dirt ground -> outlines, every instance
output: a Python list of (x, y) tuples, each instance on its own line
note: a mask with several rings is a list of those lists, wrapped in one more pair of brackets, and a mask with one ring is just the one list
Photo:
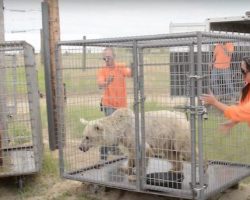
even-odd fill
[[(166, 200), (175, 199), (173, 198), (169, 198), (152, 195), (140, 194), (141, 193), (130, 192), (114, 189), (112, 189), (108, 191), (102, 191), (95, 195), (89, 194), (90, 198), (106, 200), (136, 200), (140, 199), (147, 200)], [(75, 199), (74, 194), (77, 193), (83, 193), (83, 191), (89, 190), (87, 186), (76, 182), (72, 182), (66, 181), (62, 184), (61, 183), (54, 185), (54, 186), (48, 194), (49, 195), (45, 198), (52, 199), (57, 197), (53, 196), (55, 191), (59, 191), (58, 192), (63, 190), (68, 189), (69, 183), (72, 187), (72, 190), (70, 189), (71, 192), (69, 194), (68, 199), (72, 200)], [(250, 185), (243, 185), (243, 184), (236, 190), (232, 189), (227, 191), (215, 198), (215, 199), (222, 200), (250, 200)]]
[[(46, 177), (36, 176), (34, 177), (29, 177), (30, 180), (25, 180), (30, 182), (32, 186), (25, 190), (27, 191), (19, 191), (14, 183), (15, 183), (15, 179), (11, 180), (8, 179), (0, 180), (0, 200), (64, 200), (126, 200), (135, 200), (139, 199), (148, 200), (171, 200), (175, 198), (169, 198), (158, 196), (141, 194), (139, 193), (124, 191), (116, 189), (111, 189), (105, 190), (102, 188), (98, 189), (97, 193), (93, 193), (93, 188), (91, 185), (85, 184), (75, 181), (67, 180), (63, 180), (57, 177)], [(250, 200), (250, 186), (243, 183), (241, 183), (238, 189), (230, 189), (214, 198), (212, 200)], [(34, 192), (30, 191), (34, 189)]]

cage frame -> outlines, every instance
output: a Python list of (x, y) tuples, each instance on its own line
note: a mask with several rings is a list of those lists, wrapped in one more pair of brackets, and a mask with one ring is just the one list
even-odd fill
[[(13, 163), (17, 163), (17, 168), (21, 167), (18, 171), (12, 170), (5, 172), (0, 172), (0, 178), (13, 176), (15, 177), (19, 177), (19, 187), (23, 187), (23, 182), (22, 177), (25, 175), (29, 175), (37, 173), (41, 170), (42, 166), (43, 154), (42, 126), (41, 121), (40, 100), (38, 92), (38, 83), (36, 65), (34, 48), (28, 43), (24, 41), (8, 41), (0, 43), (0, 53), (3, 58), (0, 65), (1, 71), (5, 71), (6, 67), (5, 66), (5, 61), (4, 57), (9, 55), (5, 55), (5, 52), (14, 52), (13, 56), (15, 56), (15, 52), (22, 52), (21, 56), (22, 55), (24, 74), (23, 78), (26, 80), (27, 91), (26, 95), (27, 99), (30, 123), (30, 130), (31, 144), (27, 147), (23, 145), (16, 147), (3, 147), (0, 151), (13, 151), (18, 153), (18, 151), (30, 151), (33, 158), (31, 160), (31, 164), (35, 166), (27, 170), (24, 165), (20, 166), (16, 160), (15, 156), (11, 157)], [(16, 85), (16, 68), (19, 62), (15, 59), (12, 63), (11, 68), (15, 68), (13, 72), (15, 73), (13, 78), (15, 79), (15, 83), (12, 83), (14, 88), (14, 96), (15, 104), (17, 100), (16, 94), (17, 90)], [(2, 101), (1, 108), (5, 107), (5, 109), (1, 111), (1, 116), (5, 122), (7, 116), (6, 107), (6, 102)], [(1, 89), (2, 96), (6, 93), (6, 89), (4, 85), (6, 81), (5, 74), (4, 72), (1, 76), (3, 79)], [(8, 131), (7, 126), (5, 126), (4, 130)], [(4, 162), (2, 167), (5, 167)], [(15, 105), (15, 110), (17, 106)]]
[[(209, 40), (209, 44), (213, 44), (221, 40), (228, 41), (237, 40), (250, 42), (250, 36), (240, 35), (215, 33), (199, 32), (192, 32), (190, 33), (185, 33), (142, 36), (113, 38), (62, 41), (58, 42), (56, 50), (57, 89), (57, 105), (59, 105), (57, 115), (59, 123), (58, 137), (59, 141), (59, 151), (60, 173), (62, 177), (75, 180), (83, 181), (83, 179), (75, 177), (64, 172), (63, 150), (65, 143), (64, 132), (66, 127), (64, 127), (64, 103), (63, 99), (64, 95), (62, 77), (62, 70), (60, 62), (60, 51), (62, 46), (75, 46), (104, 47), (108, 46), (112, 47), (127, 48), (131, 48), (134, 56), (133, 62), (135, 71), (134, 82), (134, 106), (136, 127), (136, 152), (137, 158), (136, 169), (141, 173), (137, 173), (137, 183), (135, 189), (130, 187), (122, 188), (114, 184), (95, 181), (86, 179), (86, 181), (97, 184), (121, 189), (167, 196), (192, 199), (193, 198), (202, 200), (210, 197), (216, 194), (222, 190), (224, 190), (237, 183), (244, 178), (250, 175), (250, 171), (234, 180), (209, 193), (205, 193), (205, 180), (203, 167), (204, 163), (203, 152), (203, 145), (202, 141), (203, 135), (203, 129), (202, 127), (204, 106), (200, 104), (196, 105), (196, 97), (194, 89), (195, 81), (198, 85), (198, 96), (202, 94), (202, 45), (208, 43), (202, 39), (210, 36), (213, 40)], [(170, 188), (167, 188), (164, 193), (156, 191), (150, 191), (148, 187), (145, 187), (145, 180), (142, 179), (145, 177), (145, 171), (140, 171), (141, 168), (145, 169), (145, 160), (139, 158), (145, 158), (145, 141), (141, 138), (145, 138), (145, 125), (144, 116), (145, 112), (144, 105), (145, 96), (144, 95), (143, 77), (137, 74), (143, 74), (143, 66), (138, 63), (142, 62), (143, 58), (140, 53), (144, 48), (174, 47), (175, 46), (188, 46), (190, 54), (190, 72), (189, 76), (191, 89), (189, 98), (190, 104), (188, 108), (183, 108), (190, 110), (191, 140), (192, 146), (191, 150), (192, 154), (191, 167), (191, 187), (189, 192), (180, 192)], [(168, 42), (164, 43), (157, 43), (158, 40), (171, 39), (177, 39), (179, 38), (184, 38), (184, 41), (169, 43)], [(197, 49), (197, 74), (195, 73), (194, 64), (194, 45)], [(198, 160), (196, 160), (195, 154), (195, 145), (197, 141), (199, 151)], [(198, 175), (200, 177), (197, 185), (196, 165), (199, 164), (199, 170)], [(139, 109), (141, 112), (141, 129), (139, 130)], [(191, 38), (197, 38), (193, 41), (188, 40)], [(198, 133), (198, 139), (196, 136), (196, 130)], [(142, 139), (142, 145), (138, 140)], [(249, 169), (250, 165), (245, 166)], [(141, 130), (141, 136), (138, 135)], [(196, 126), (196, 122), (198, 122), (198, 126)]]

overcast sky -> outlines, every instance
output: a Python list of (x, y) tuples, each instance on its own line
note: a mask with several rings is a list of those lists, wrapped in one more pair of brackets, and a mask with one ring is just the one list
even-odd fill
[[(206, 18), (237, 16), (243, 16), (247, 10), (250, 10), (250, 0), (58, 0), (60, 9), (61, 40), (73, 40), (80, 39), (85, 35), (89, 38), (111, 37), (156, 34), (169, 33), (169, 23), (183, 23), (204, 22)], [(5, 10), (5, 22), (6, 40), (25, 40), (35, 46), (37, 51), (40, 47), (40, 34), (39, 30), (42, 26), (41, 17), (41, 0), (4, 0)], [(25, 12), (18, 12), (14, 10), (25, 10)], [(22, 33), (16, 33), (19, 31), (26, 31)]]

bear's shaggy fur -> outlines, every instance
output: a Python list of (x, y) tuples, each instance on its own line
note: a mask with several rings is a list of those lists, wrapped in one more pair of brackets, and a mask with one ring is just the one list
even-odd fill
[[(190, 161), (191, 157), (191, 153), (190, 126), (184, 113), (167, 111), (166, 109), (161, 111), (153, 111), (145, 113), (145, 136), (146, 158), (160, 155), (164, 158), (168, 159), (172, 166), (173, 171), (183, 171), (183, 161)], [(135, 167), (136, 148), (135, 147), (135, 116), (131, 109), (122, 108), (115, 111), (112, 115), (96, 120), (88, 122), (84, 130), (82, 142), (79, 147), (83, 152), (88, 151), (90, 147), (104, 145), (108, 146), (117, 145), (122, 145), (128, 149), (128, 167), (131, 169)], [(84, 119), (80, 121), (84, 123)]]

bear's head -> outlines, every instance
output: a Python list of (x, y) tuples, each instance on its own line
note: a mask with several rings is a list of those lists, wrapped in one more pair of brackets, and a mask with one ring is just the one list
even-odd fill
[(83, 132), (83, 138), (80, 145), (79, 144), (79, 149), (84, 152), (88, 151), (90, 148), (96, 146), (100, 144), (98, 143), (101, 143), (103, 136), (104, 129), (103, 129), (102, 125), (96, 122), (94, 123), (88, 122), (88, 123), (85, 127), (84, 131)]
[(100, 120), (89, 121), (89, 122), (83, 119), (80, 119), (80, 120), (85, 126), (83, 133), (83, 138), (80, 145), (79, 144), (79, 149), (84, 152), (88, 151), (91, 147), (104, 146), (111, 146), (115, 144), (117, 144), (117, 137), (114, 137), (111, 130), (109, 126)]

